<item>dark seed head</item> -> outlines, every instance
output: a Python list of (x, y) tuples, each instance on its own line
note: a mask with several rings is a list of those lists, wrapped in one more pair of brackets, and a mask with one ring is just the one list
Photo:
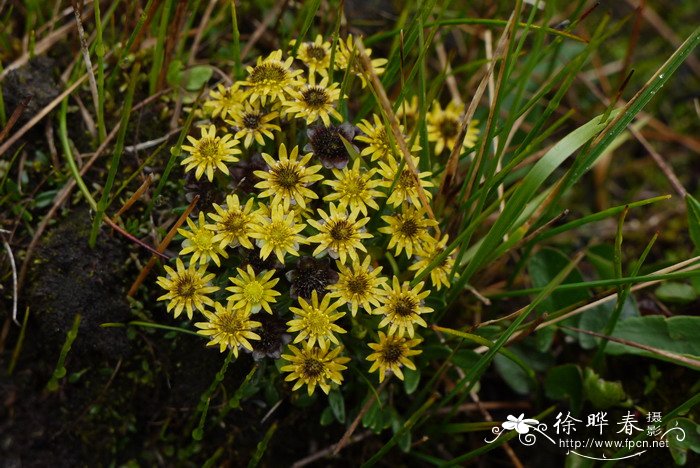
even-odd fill
[(350, 157), (341, 138), (341, 137), (350, 143), (357, 152), (358, 148), (353, 144), (353, 139), (358, 132), (357, 128), (347, 123), (344, 123), (338, 126), (333, 125), (326, 127), (322, 125), (311, 127), (307, 130), (307, 135), (309, 139), (309, 144), (304, 150), (313, 152), (319, 159), (325, 168), (334, 168), (341, 169), (347, 165)]
[(290, 297), (294, 299), (301, 297), (306, 299), (310, 299), (312, 295), (312, 291), (316, 290), (319, 299), (326, 294), (326, 286), (330, 284), (334, 284), (338, 281), (339, 277), (338, 273), (332, 269), (328, 259), (315, 259), (311, 257), (302, 257), (298, 262), (294, 270), (290, 270), (287, 274), (287, 279), (291, 282)]

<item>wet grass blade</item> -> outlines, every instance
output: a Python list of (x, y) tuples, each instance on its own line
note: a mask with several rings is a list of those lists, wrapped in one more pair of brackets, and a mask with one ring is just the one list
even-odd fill
[(108, 204), (112, 187), (113, 187), (122, 154), (132, 106), (135, 89), (140, 71), (140, 63), (136, 63), (132, 69), (130, 76), (128, 87), (123, 108), (121, 113), (120, 126), (114, 150), (112, 156), (107, 179), (104, 186), (102, 194), (96, 208), (96, 214), (93, 223), (89, 239), (89, 246), (94, 247), (102, 220)]

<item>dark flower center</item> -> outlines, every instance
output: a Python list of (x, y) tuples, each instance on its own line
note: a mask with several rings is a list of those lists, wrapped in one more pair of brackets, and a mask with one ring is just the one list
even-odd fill
[(230, 334), (234, 334), (241, 331), (245, 329), (244, 321), (237, 318), (232, 314), (226, 314), (219, 316), (219, 320), (220, 328), (222, 331)]
[(347, 281), (347, 287), (350, 292), (354, 294), (365, 294), (369, 287), (369, 282), (367, 276), (363, 274), (351, 278)]
[(334, 241), (345, 241), (349, 240), (352, 236), (354, 232), (353, 227), (347, 221), (343, 220), (339, 220), (331, 227), (330, 231), (330, 235)]
[(410, 188), (416, 185), (415, 182), (415, 177), (413, 173), (409, 170), (404, 170), (400, 175), (398, 180), (397, 185), (402, 188)]
[(309, 88), (302, 93), (302, 100), (308, 107), (313, 108), (320, 108), (324, 106), (328, 103), (329, 99), (328, 92), (327, 94), (326, 90), (320, 87), (315, 86)]
[(419, 227), (415, 220), (410, 218), (408, 219), (404, 219), (399, 229), (402, 234), (407, 237), (414, 237), (419, 231)]
[(417, 304), (416, 301), (409, 297), (401, 297), (394, 307), (394, 313), (401, 317), (407, 317), (413, 315), (415, 312)]
[(261, 114), (257, 113), (247, 113), (242, 117), (243, 126), (248, 129), (257, 129), (259, 126), (261, 118)]
[(196, 287), (194, 278), (188, 273), (179, 278), (176, 283), (175, 287), (176, 295), (188, 298), (194, 296), (196, 293)]
[(302, 373), (305, 377), (310, 378), (316, 378), (322, 375), (324, 368), (323, 363), (316, 359), (312, 358), (306, 358), (302, 364)]
[(459, 123), (457, 120), (450, 118), (443, 118), (439, 124), (439, 130), (443, 137), (448, 138), (456, 136), (458, 133), (459, 127)]
[(390, 343), (386, 343), (382, 351), (382, 358), (385, 363), (392, 364), (398, 363), (403, 356), (404, 353), (401, 344), (394, 342)]
[(307, 46), (306, 52), (309, 57), (320, 61), (326, 57), (326, 52), (324, 48), (313, 44)]
[(262, 63), (254, 68), (250, 75), (250, 81), (257, 84), (268, 82), (281, 83), (287, 78), (287, 71), (280, 65), (276, 63)]
[(286, 164), (280, 164), (274, 171), (277, 183), (282, 187), (286, 189), (290, 189), (294, 188), (298, 185), (300, 181), (300, 177), (297, 168)]
[(202, 138), (198, 143), (197, 148), (202, 156), (204, 158), (209, 159), (214, 157), (218, 151), (218, 143), (216, 139), (210, 138)]
[(243, 218), (242, 213), (238, 212), (234, 212), (232, 213), (228, 213), (224, 219), (222, 224), (225, 230), (229, 232), (237, 232), (244, 226), (245, 222)]

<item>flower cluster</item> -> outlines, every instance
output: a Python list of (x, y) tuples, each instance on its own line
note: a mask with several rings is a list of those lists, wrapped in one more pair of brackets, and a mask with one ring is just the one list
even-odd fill
[[(217, 85), (203, 106), (209, 120), (182, 146), (184, 171), (217, 187), (236, 187), (232, 193), (225, 193), (225, 202), (204, 207), (178, 231), (184, 239), (174, 268), (165, 266), (167, 276), (157, 278), (166, 293), (160, 297), (177, 318), (184, 309), (191, 320), (197, 310), (205, 320), (194, 323), (210, 345), (238, 354), (240, 348), (252, 352), (256, 360), (266, 356), (285, 360), (280, 368), (295, 390), (305, 385), (310, 395), (318, 386), (325, 393), (340, 382), (351, 358), (342, 341), (354, 326), (370, 330), (377, 342), (368, 343), (364, 359), (371, 362), (370, 372), (378, 372), (380, 383), (388, 374), (403, 379), (402, 367), (416, 369), (411, 357), (420, 354), (418, 332), (428, 326), (424, 316), (434, 311), (424, 303), (430, 292), (425, 283), (413, 279), (430, 268), (430, 282), (436, 290), (448, 286), (454, 259), (448, 256), (436, 266), (433, 260), (445, 250), (448, 237), (440, 235), (437, 222), (423, 204), (430, 199), (435, 177), (431, 171), (413, 172), (420, 164), (418, 143), (411, 146), (412, 164), (406, 162), (379, 113), (353, 124), (348, 117), (348, 99), (333, 75), (359, 78), (358, 87), (342, 86), (348, 90), (364, 88), (368, 82), (353, 36), (338, 41), (336, 50), (319, 35), (314, 41), (298, 44), (296, 57), (287, 57), (278, 49), (247, 67), (247, 77), (228, 86)], [(455, 144), (452, 124), (459, 123), (459, 112), (452, 103), (443, 111), (437, 103), (428, 116), (429, 141), (435, 141), (436, 155)], [(393, 275), (386, 276), (384, 251), (395, 256)], [(373, 73), (382, 74), (386, 59), (372, 59)], [(408, 104), (399, 115), (407, 125), (413, 125)], [(397, 261), (409, 266), (403, 274), (396, 269)], [(473, 145), (474, 132), (464, 145)]]

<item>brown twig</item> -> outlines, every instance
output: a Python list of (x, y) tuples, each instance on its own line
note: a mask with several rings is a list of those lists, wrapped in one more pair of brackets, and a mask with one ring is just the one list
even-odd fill
[[(21, 292), (29, 265), (36, 247), (41, 236), (45, 230), (48, 224), (68, 198), (76, 184), (75, 178), (71, 178), (62, 189), (54, 198), (52, 206), (37, 227), (35, 232), (27, 248), (24, 260), (19, 274), (18, 283), (18, 288)], [(82, 177), (86, 173), (111, 142), (115, 138), (120, 127), (120, 123), (117, 123), (107, 137), (90, 158), (80, 169), (79, 173)], [(164, 90), (147, 98), (132, 108), (133, 112), (149, 104), (161, 96), (161, 95), (168, 90)]]
[(361, 40), (357, 39), (355, 42), (359, 54), (359, 58), (365, 73), (369, 76), (371, 85), (375, 92), (377, 99), (389, 122), (390, 127), (395, 140), (401, 151), (405, 162), (416, 180), (417, 192), (423, 208), (431, 219), (435, 221), (435, 216), (423, 188), (419, 182), (418, 171), (412, 159), (412, 156), (405, 139), (400, 129), (399, 122), (393, 110), (385, 90), (372, 66)]
[[(328, 456), (335, 455), (333, 452), (336, 446), (335, 444), (330, 446), (316, 452), (292, 464), (292, 468), (301, 468)], [(372, 435), (372, 431), (366, 431), (362, 433), (354, 436), (348, 441), (348, 445), (356, 443), (361, 441)]]
[(28, 105), (31, 100), (31, 96), (29, 96), (24, 98), (20, 101), (7, 121), (5, 126), (0, 133), (0, 142), (2, 142), (6, 137)]
[(0, 157), (17, 141), (28, 131), (40, 121), (79, 86), (87, 79), (88, 75), (84, 74), (79, 79), (53, 100), (8, 139), (0, 147)]
[[(198, 202), (200, 197), (196, 195), (180, 217), (167, 234), (161, 243), (157, 246), (157, 251), (163, 253), (177, 232), (177, 230), (185, 221)], [(141, 271), (129, 290), (127, 294), (130, 298), (134, 296), (138, 288), (143, 282), (150, 271), (155, 265), (157, 258), (154, 254)]]
[(596, 337), (646, 351), (683, 363), (693, 368), (700, 369), (700, 359), (696, 359), (680, 354), (667, 351), (663, 349), (650, 346), (628, 340), (606, 335), (588, 330), (567, 326), (560, 325), (560, 328), (570, 330), (579, 333), (581, 333)]
[[(333, 446), (332, 455), (337, 455), (350, 441), (352, 435), (363, 417), (371, 407), (376, 400), (370, 396), (365, 403), (356, 417), (338, 442)], [(388, 379), (381, 384), (377, 390), (377, 394), (381, 393), (389, 381)]]
[(127, 201), (123, 205), (117, 212), (114, 216), (115, 218), (118, 217), (128, 210), (136, 201), (140, 199), (143, 194), (148, 188), (151, 184), (153, 180), (153, 175), (149, 173), (141, 185)]
[(671, 167), (640, 132), (631, 125), (628, 128), (634, 137), (641, 143), (664, 174), (680, 197), (685, 198), (687, 194), (687, 192), (673, 171)]

